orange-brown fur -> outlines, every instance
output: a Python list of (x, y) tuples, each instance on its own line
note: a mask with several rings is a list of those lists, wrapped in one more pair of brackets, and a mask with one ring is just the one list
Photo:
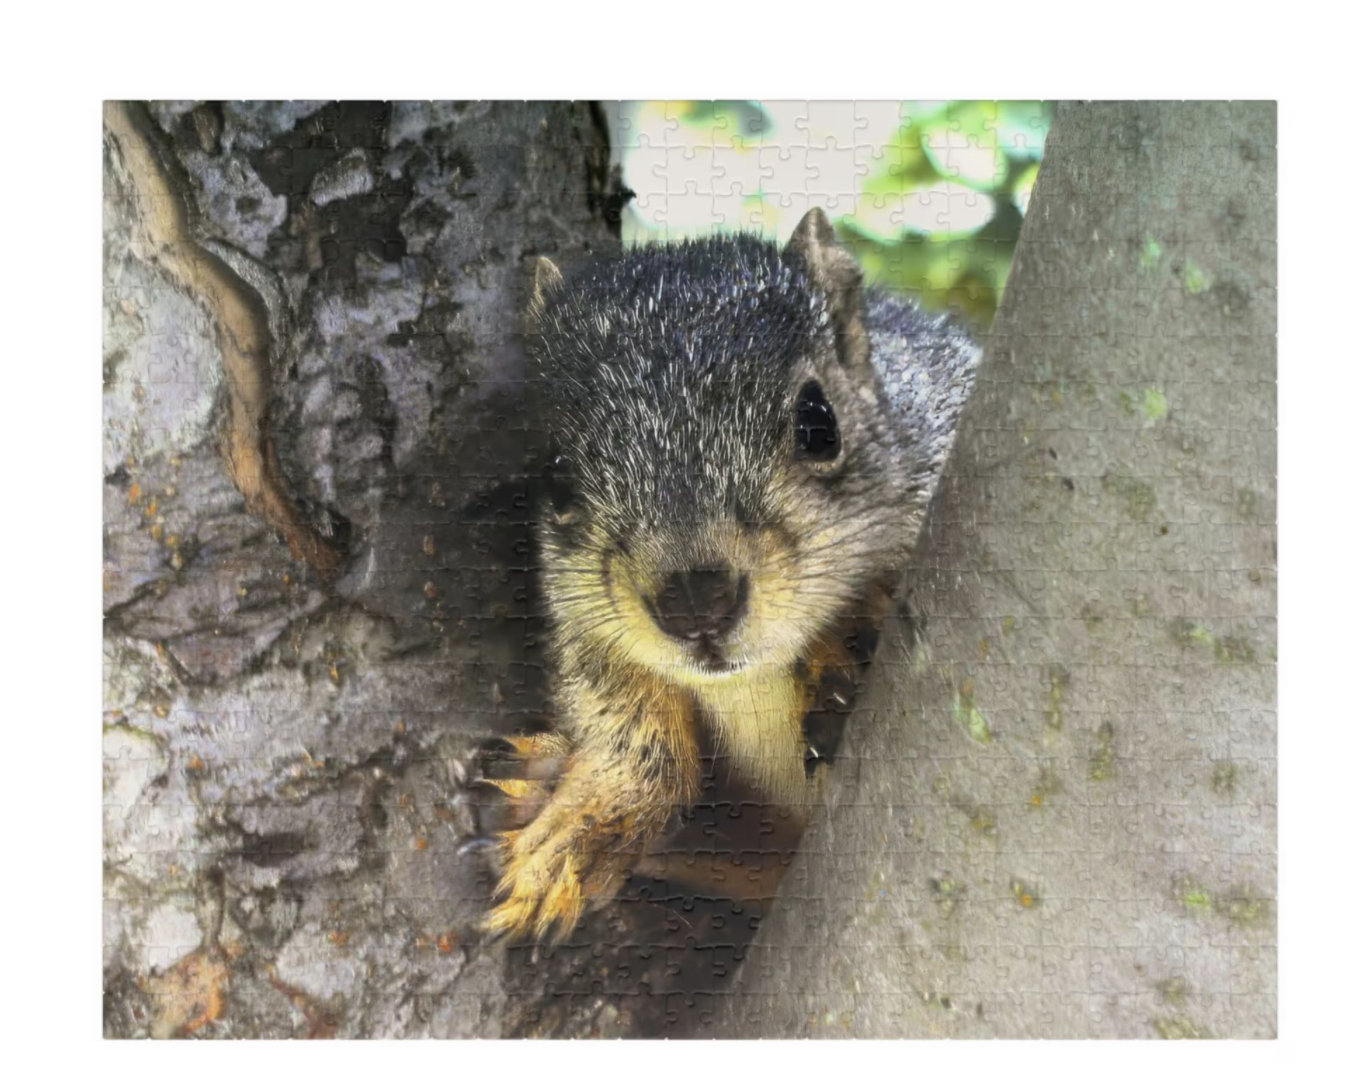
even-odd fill
[[(502, 835), (504, 868), (495, 894), (504, 900), (489, 914), (488, 927), (495, 932), (565, 939), (587, 908), (607, 902), (634, 871), (757, 902), (771, 897), (784, 869), (776, 854), (757, 864), (742, 864), (708, 854), (672, 855), (659, 839), (676, 810), (699, 799), (700, 742), (714, 725), (694, 694), (639, 669), (611, 671), (607, 678), (573, 683), (562, 730), (509, 740), (516, 758), (524, 762), (523, 777), (488, 781), (519, 801), (531, 800), (540, 813), (526, 826)], [(819, 708), (823, 680), (838, 674), (854, 685), (858, 672), (849, 647), (850, 621), (845, 619), (819, 636), (790, 668), (783, 699), (795, 743), (786, 756), (802, 772), (801, 722), (806, 714)], [(788, 798), (770, 801), (788, 805), (787, 841), (794, 844), (804, 825), (808, 797), (801, 782)], [(634, 757), (652, 746), (666, 749), (674, 776), (651, 776)], [(873, 589), (864, 608), (880, 619), (890, 599), (881, 589)], [(731, 756), (733, 767), (750, 772), (750, 780), (764, 777), (764, 767)], [(585, 734), (579, 747), (563, 729), (577, 727)]]

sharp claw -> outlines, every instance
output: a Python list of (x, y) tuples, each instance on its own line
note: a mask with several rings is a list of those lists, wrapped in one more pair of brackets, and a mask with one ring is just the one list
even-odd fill
[(556, 732), (543, 732), (537, 734), (511, 738), (509, 741), (517, 754), (532, 757), (561, 757), (569, 754), (570, 744), (566, 737)]
[(496, 746), (509, 748), (514, 756), (521, 758), (560, 757), (567, 755), (570, 749), (570, 741), (560, 734), (552, 731), (548, 731), (520, 736), (496, 737), (486, 742), (485, 747)]
[(489, 836), (473, 836), (462, 842), (455, 851), (458, 857), (481, 850), (494, 847), (499, 844), (499, 839)]
[(547, 795), (545, 787), (542, 783), (523, 779), (499, 779), (481, 778), (479, 783), (490, 785), (505, 793), (509, 797), (516, 800), (528, 799)]

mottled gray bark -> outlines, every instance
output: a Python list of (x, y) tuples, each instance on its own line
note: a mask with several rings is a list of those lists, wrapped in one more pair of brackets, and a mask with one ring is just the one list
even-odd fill
[(720, 1031), (747, 1036), (1271, 1036), (1275, 1034), (1275, 108), (1270, 104), (1063, 105), (1059, 109), (979, 383), (912, 579), (917, 643), (889, 641), (832, 777), (828, 800), (745, 962)]
[[(538, 701), (520, 494), (495, 488), (520, 473), (528, 446), (519, 319), (535, 254), (571, 261), (591, 248), (614, 245), (606, 134), (587, 104), (160, 104), (105, 136), (105, 953), (106, 1035), (496, 1035), (502, 1006), (500, 958), (475, 944), (472, 926), (487, 898), (477, 854), (456, 852), (474, 828), (466, 787), (473, 744)], [(276, 458), (298, 513), (345, 559), (334, 587), (292, 556), (267, 520), (249, 512), (224, 456), (240, 454), (241, 376), (224, 378), (225, 349), (244, 350), (224, 312), (265, 313), (271, 351), (263, 379), (269, 391), (265, 459)], [(173, 247), (145, 221), (161, 185), (185, 202), (193, 243)], [(206, 262), (223, 263), (217, 301), (193, 290)], [(151, 136), (147, 161), (166, 175), (137, 175), (137, 131)]]

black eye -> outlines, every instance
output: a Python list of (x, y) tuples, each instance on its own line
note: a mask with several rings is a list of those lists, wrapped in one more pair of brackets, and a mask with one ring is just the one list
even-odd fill
[(794, 416), (795, 432), (795, 452), (798, 459), (807, 461), (828, 462), (837, 458), (841, 449), (841, 441), (835, 414), (818, 382), (810, 379), (802, 388), (795, 404)]
[(573, 473), (573, 465), (570, 459), (557, 452), (548, 460), (544, 471), (543, 482), (546, 493), (556, 514), (565, 515), (574, 505), (576, 498)]

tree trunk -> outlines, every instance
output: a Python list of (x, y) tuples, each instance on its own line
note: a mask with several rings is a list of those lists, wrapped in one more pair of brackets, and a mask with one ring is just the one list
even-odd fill
[(739, 1036), (1271, 1036), (1275, 1034), (1275, 108), (1270, 104), (1086, 104), (1060, 107), (974, 398), (911, 578), (916, 641), (886, 642), (877, 676), (856, 713), (820, 815), (750, 951), (719, 1027)]
[(527, 577), (525, 497), (497, 485), (520, 476), (529, 445), (518, 322), (536, 254), (567, 260), (617, 241), (605, 124), (587, 104), (165, 104), (105, 109), (105, 1006), (107, 1035), (488, 1035), (500, 1031), (502, 960), (478, 945), (472, 926), (488, 896), (478, 853), (458, 853), (475, 829), (468, 787), (473, 744), (541, 701)]

